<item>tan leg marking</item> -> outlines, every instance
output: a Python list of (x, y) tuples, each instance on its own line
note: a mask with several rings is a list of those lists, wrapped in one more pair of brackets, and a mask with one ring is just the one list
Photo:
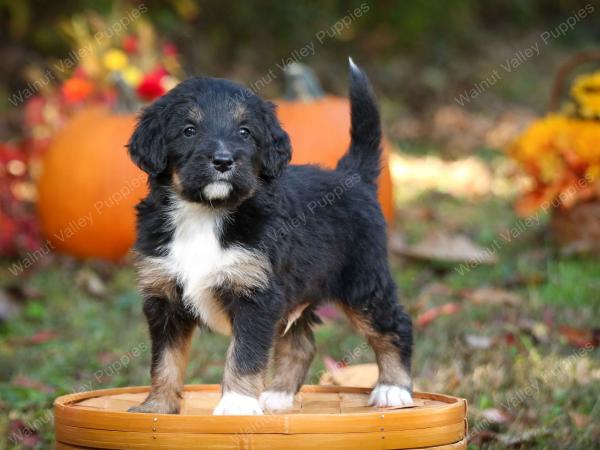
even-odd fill
[(192, 332), (189, 335), (182, 339), (180, 345), (167, 347), (163, 351), (160, 360), (156, 366), (152, 368), (152, 385), (151, 392), (143, 403), (137, 407), (130, 409), (133, 412), (149, 412), (171, 414), (179, 413), (184, 383), (184, 376), (188, 361), (191, 342)]
[(393, 344), (391, 336), (377, 332), (361, 315), (348, 308), (343, 308), (351, 323), (365, 338), (374, 351), (379, 370), (378, 384), (395, 385), (404, 387), (410, 391), (412, 388), (412, 381), (409, 373), (402, 363), (400, 355), (400, 349)]
[(275, 373), (274, 377), (267, 389), (261, 394), (260, 403), (263, 408), (273, 411), (290, 410), (293, 406), (294, 396), (303, 383), (315, 353), (315, 346), (313, 333), (309, 325), (303, 321), (296, 322), (291, 326), (289, 318), (284, 333), (276, 339), (273, 356)]
[(273, 380), (268, 387), (269, 390), (296, 393), (303, 383), (316, 349), (313, 334), (310, 326), (302, 322), (298, 322), (284, 335), (277, 338), (274, 348), (274, 357), (275, 375)]

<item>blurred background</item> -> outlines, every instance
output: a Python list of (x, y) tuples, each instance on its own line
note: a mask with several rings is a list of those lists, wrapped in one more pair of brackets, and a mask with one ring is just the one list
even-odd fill
[[(390, 226), (390, 252), (401, 299), (415, 320), (415, 388), (465, 397), (469, 400), (470, 448), (599, 448), (600, 384), (600, 262), (600, 4), (589, 1), (405, 1), (239, 2), (176, 0), (164, 1), (0, 1), (0, 6), (0, 312), (0, 448), (50, 448), (53, 441), (51, 407), (54, 397), (70, 392), (149, 383), (149, 343), (128, 251), (133, 241), (134, 205), (145, 193), (145, 177), (130, 162), (124, 149), (138, 110), (190, 75), (233, 78), (279, 104), (280, 118), (294, 140), (294, 161), (332, 166), (348, 143), (347, 56), (351, 55), (369, 74), (381, 106), (386, 138), (386, 166), (380, 182), (380, 199)], [(306, 383), (374, 383), (373, 355), (336, 310), (326, 306), (319, 311), (325, 322), (316, 332), (319, 351)], [(219, 383), (228, 339), (208, 334), (195, 339), (187, 383)]]

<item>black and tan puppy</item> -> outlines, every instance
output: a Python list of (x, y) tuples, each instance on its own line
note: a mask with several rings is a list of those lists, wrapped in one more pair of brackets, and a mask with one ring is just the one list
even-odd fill
[[(132, 158), (148, 175), (150, 193), (138, 206), (138, 236), (136, 244), (139, 281), (152, 342), (152, 392), (133, 412), (178, 413), (191, 339), (198, 324), (231, 336), (222, 385), (222, 397), (213, 414), (241, 415), (262, 414), (263, 410), (284, 410), (292, 406), (293, 397), (302, 384), (315, 351), (312, 327), (318, 320), (314, 309), (322, 302), (330, 301), (340, 305), (374, 350), (380, 371), (378, 383), (371, 395), (371, 404), (381, 406), (411, 403), (410, 365), (412, 342), (411, 321), (397, 301), (396, 290), (387, 263), (386, 224), (378, 205), (376, 180), (380, 171), (381, 136), (379, 113), (365, 73), (350, 61), (351, 146), (334, 171), (311, 166), (288, 166), (291, 155), (290, 140), (278, 122), (273, 106), (245, 88), (223, 79), (196, 78), (185, 81), (144, 110), (128, 146)], [(265, 374), (271, 355), (275, 366), (274, 377), (265, 389)]]

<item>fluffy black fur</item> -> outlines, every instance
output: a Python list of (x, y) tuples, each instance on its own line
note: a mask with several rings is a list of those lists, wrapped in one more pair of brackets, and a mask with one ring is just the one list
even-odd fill
[[(310, 165), (288, 165), (291, 155), (290, 140), (278, 121), (272, 104), (261, 99), (247, 89), (225, 80), (197, 77), (183, 82), (144, 111), (129, 144), (132, 159), (149, 175), (150, 195), (139, 204), (136, 251), (143, 256), (161, 256), (173, 237), (173, 230), (165, 222), (175, 192), (183, 199), (228, 212), (219, 236), (222, 247), (240, 246), (266, 255), (272, 269), (267, 287), (241, 295), (227, 283), (214, 287), (214, 292), (230, 319), (236, 343), (233, 359), (238, 373), (249, 374), (264, 371), (280, 324), (297, 305), (310, 302), (301, 319), (303, 325), (317, 322), (313, 307), (324, 301), (336, 302), (362, 320), (373, 332), (391, 340), (404, 367), (409, 373), (412, 343), (411, 322), (398, 302), (387, 259), (386, 224), (377, 200), (376, 181), (380, 171), (381, 137), (379, 113), (367, 78), (358, 68), (350, 69), (351, 146), (334, 171)], [(197, 319), (179, 303), (173, 304), (155, 296), (146, 296), (144, 310), (149, 321), (155, 362), (166, 344), (175, 342)], [(213, 161), (218, 151), (233, 160), (233, 171), (228, 179), (233, 188), (227, 198), (207, 199), (202, 189), (222, 176)]]

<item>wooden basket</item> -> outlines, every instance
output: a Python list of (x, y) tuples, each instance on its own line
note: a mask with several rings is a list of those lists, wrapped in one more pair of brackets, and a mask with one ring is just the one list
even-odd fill
[(141, 402), (149, 391), (149, 387), (132, 387), (102, 390), (66, 395), (56, 399), (54, 408), (57, 449), (276, 449), (402, 449), (466, 449), (466, 417), (467, 405), (464, 399), (432, 393), (415, 393), (415, 406), (401, 409), (379, 409), (366, 406), (370, 388), (322, 386), (305, 386), (296, 397), (293, 411), (284, 413), (260, 416), (211, 416), (220, 396), (220, 387), (216, 385), (190, 385), (185, 388), (181, 414), (177, 415), (126, 413), (128, 408)]

